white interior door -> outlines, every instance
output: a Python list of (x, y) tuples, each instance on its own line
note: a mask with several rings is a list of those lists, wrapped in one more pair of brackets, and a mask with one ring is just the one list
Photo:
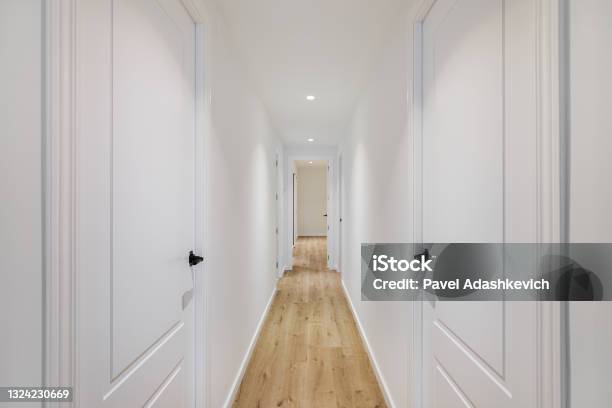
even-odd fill
[(338, 212), (337, 216), (338, 224), (338, 230), (337, 237), (338, 235), (337, 251), (338, 261), (337, 259), (338, 272), (342, 273), (343, 271), (342, 263), (343, 259), (342, 257), (342, 253), (343, 233), (342, 235), (343, 227), (342, 223), (343, 221), (343, 179), (342, 158), (340, 155), (338, 158), (338, 172), (337, 185), (338, 197), (337, 201), (338, 205)]
[[(524, 149), (533, 146), (535, 121), (530, 110), (535, 102), (531, 72), (536, 72), (533, 57), (533, 18), (529, 0), (506, 2), (502, 0), (437, 0), (423, 21), (423, 119), (422, 230), (424, 243), (498, 243), (516, 241), (535, 242), (532, 229), (533, 186), (528, 179), (522, 179), (533, 167), (533, 156)], [(536, 403), (536, 305), (532, 303), (508, 302), (438, 302), (431, 300), (423, 303), (423, 408), (477, 407), (534, 407)], [(506, 225), (515, 221), (531, 226), (525, 231), (518, 231)], [(515, 147), (523, 145), (523, 155), (515, 155)], [(523, 54), (513, 54), (523, 46)], [(531, 42), (522, 43), (523, 38), (530, 38)]]
[(187, 253), (195, 247), (195, 25), (179, 0), (126, 0), (102, 2), (85, 0), (79, 6), (80, 45), (79, 56), (81, 105), (78, 109), (82, 120), (79, 130), (78, 244), (79, 352), (78, 392), (80, 407), (190, 407), (194, 405), (194, 308), (191, 299), (193, 279)]
[(293, 186), (292, 197), (293, 207), (292, 211), (293, 215), (293, 230), (292, 232), (293, 236), (293, 245), (295, 246), (297, 240), (299, 235), (298, 230), (298, 186), (297, 167), (293, 174)]
[(326, 242), (327, 246), (327, 267), (332, 269), (333, 265), (333, 220), (334, 214), (332, 206), (333, 194), (333, 174), (331, 168), (331, 161), (327, 162), (326, 182), (326, 207), (325, 211), (326, 217), (326, 234), (327, 238)]
[(275, 197), (276, 212), (275, 231), (275, 269), (278, 277), (282, 276), (283, 270), (281, 256), (281, 242), (280, 237), (282, 217), (283, 212), (282, 207), (281, 193), (283, 189), (282, 186), (282, 170), (280, 164), (280, 154), (277, 152), (275, 156), (276, 190)]

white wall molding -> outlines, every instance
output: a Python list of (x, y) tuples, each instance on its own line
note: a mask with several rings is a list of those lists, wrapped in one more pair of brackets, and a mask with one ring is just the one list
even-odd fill
[(554, 243), (561, 242), (562, 234), (562, 191), (561, 187), (563, 180), (562, 145), (563, 128), (560, 115), (562, 106), (561, 95), (561, 17), (560, 0), (536, 0), (537, 12), (537, 94), (538, 180), (538, 214), (539, 218), (538, 229), (538, 243)]
[[(207, 202), (206, 198), (207, 174), (206, 141), (209, 135), (211, 119), (211, 100), (210, 63), (212, 56), (210, 51), (212, 44), (207, 15), (200, 13), (197, 17), (190, 11), (193, 19), (198, 22), (196, 26), (196, 130), (195, 147), (197, 152), (196, 157), (196, 209), (195, 220), (196, 236), (195, 249), (205, 257), (208, 253), (207, 246), (207, 226), (206, 222)], [(211, 379), (210, 366), (208, 359), (210, 344), (208, 336), (209, 327), (208, 282), (207, 265), (204, 261), (200, 268), (195, 269), (194, 280), (195, 344), (202, 347), (195, 347), (195, 402), (197, 407), (209, 407), (211, 403), (210, 383)]]
[[(563, 75), (562, 71), (564, 20), (562, 0), (536, 0), (537, 26), (536, 38), (537, 56), (537, 146), (538, 150), (537, 183), (537, 243), (560, 243), (566, 240), (567, 229), (565, 213), (567, 201), (566, 192), (566, 159), (564, 138), (567, 134), (562, 113), (565, 109), (562, 91)], [(538, 408), (555, 408), (568, 406), (565, 398), (566, 378), (565, 325), (567, 309), (562, 302), (539, 302), (537, 306), (538, 346)]]
[(275, 286), (256, 328), (255, 332), (251, 339), (248, 349), (244, 356), (229, 393), (223, 405), (224, 408), (231, 408), (240, 388), (242, 381), (247, 369), (253, 353), (269, 312), (275, 298), (277, 291), (276, 283)]
[[(407, 52), (412, 62), (412, 79), (408, 97), (410, 101), (408, 117), (412, 118), (411, 134), (412, 150), (413, 216), (413, 243), (423, 243), (422, 206), (422, 200), (423, 178), (422, 169), (423, 164), (422, 155), (423, 111), (423, 87), (422, 83), (423, 77), (422, 61), (423, 43), (423, 22), (436, 0), (422, 0), (415, 8), (409, 27), (412, 33), (412, 49)], [(408, 387), (410, 396), (409, 400), (413, 408), (421, 408), (423, 404), (423, 318), (422, 292), (414, 303), (412, 308), (411, 335), (411, 346), (409, 352), (409, 382)]]
[(366, 333), (362, 325), (356, 310), (343, 280), (341, 280), (344, 295), (348, 302), (354, 319), (356, 323), (363, 343), (365, 347), (376, 377), (380, 386), (381, 386), (384, 398), (386, 403), (389, 408), (397, 408), (397, 407), (392, 398), (389, 390), (372, 348), (369, 343)]
[(46, 280), (45, 351), (45, 383), (50, 386), (73, 386), (75, 391), (74, 402), (60, 405), (64, 407), (78, 406), (78, 374), (77, 370), (76, 305), (77, 264), (76, 253), (76, 141), (77, 125), (76, 62), (76, 0), (61, 0), (53, 2), (44, 2), (45, 24), (45, 135), (44, 139), (45, 203), (45, 273)]

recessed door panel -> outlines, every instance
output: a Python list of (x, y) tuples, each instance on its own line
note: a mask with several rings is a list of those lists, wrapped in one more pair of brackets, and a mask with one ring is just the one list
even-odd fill
[[(425, 242), (503, 242), (503, 100), (502, 1), (474, 1), (438, 0), (424, 26), (424, 49), (425, 53), (424, 88), (425, 113), (423, 147), (424, 180), (423, 219)], [(435, 314), (437, 322), (451, 332), (484, 363), (499, 373), (503, 373), (503, 305), (499, 303), (443, 303), (436, 304)]]
[(186, 252), (193, 247), (194, 235), (194, 115), (193, 23), (190, 32), (185, 32), (156, 1), (148, 0), (115, 1), (114, 16), (113, 102), (113, 180), (112, 234), (113, 246), (112, 285), (113, 307), (112, 321), (113, 345), (113, 376), (118, 375), (182, 320), (181, 295), (190, 288), (190, 271), (185, 259)]
[(501, 242), (503, 231), (503, 150), (503, 108), (502, 1), (454, 0), (438, 0), (424, 25), (424, 49), (427, 67), (424, 71), (424, 96), (425, 108), (423, 148), (424, 153), (423, 216), (425, 242)]

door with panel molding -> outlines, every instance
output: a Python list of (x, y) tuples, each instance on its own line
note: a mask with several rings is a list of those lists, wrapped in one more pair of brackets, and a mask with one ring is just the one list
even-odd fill
[[(535, 29), (534, 2), (530, 0), (436, 0), (422, 21), (423, 124), (422, 145), (422, 215), (423, 241), (431, 243), (471, 243), (536, 242), (535, 133)], [(423, 302), (423, 408), (483, 407), (535, 408), (537, 399), (537, 304), (527, 302), (443, 302), (430, 298)]]
[(327, 160), (326, 182), (325, 180), (326, 188), (326, 206), (325, 210), (326, 232), (327, 260), (327, 267), (331, 269), (335, 260), (333, 259), (334, 255), (334, 223), (333, 223), (335, 215), (334, 209), (332, 205), (334, 199), (333, 190), (333, 174), (331, 166), (332, 160)]
[(187, 255), (195, 247), (195, 24), (180, 0), (82, 0), (77, 10), (77, 112), (78, 116), (76, 221), (77, 235), (77, 356), (76, 388), (78, 406), (90, 408), (103, 407), (194, 407), (194, 308), (192, 298), (193, 278)]

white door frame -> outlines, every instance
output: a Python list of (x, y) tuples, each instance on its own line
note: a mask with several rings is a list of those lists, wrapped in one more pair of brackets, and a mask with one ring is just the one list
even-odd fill
[[(328, 224), (330, 228), (328, 233), (327, 238), (332, 243), (327, 246), (333, 248), (328, 252), (329, 258), (327, 264), (330, 269), (338, 268), (336, 262), (338, 249), (336, 244), (337, 242), (338, 221), (336, 216), (338, 188), (336, 180), (334, 175), (336, 174), (337, 158), (336, 153), (331, 153), (314, 152), (310, 154), (306, 152), (302, 153), (291, 153), (286, 156), (286, 180), (287, 184), (285, 206), (286, 204), (286, 214), (290, 214), (293, 209), (288, 206), (294, 201), (288, 199), (294, 195), (292, 179), (293, 175), (293, 163), (298, 160), (326, 160), (330, 168), (331, 176), (328, 180), (328, 183), (332, 183), (331, 192), (331, 197), (329, 198), (330, 208), (328, 209)], [(287, 232), (283, 259), (285, 263), (284, 270), (290, 270), (292, 267), (292, 252), (293, 244), (291, 235)], [(285, 231), (292, 231), (290, 224), (292, 220), (290, 216), (286, 216)], [(329, 217), (332, 217), (330, 222)]]
[[(563, 117), (568, 96), (564, 92), (564, 77), (563, 58), (567, 44), (565, 44), (565, 13), (564, 0), (533, 0), (537, 13), (537, 32), (535, 40), (537, 44), (537, 107), (538, 169), (537, 180), (538, 190), (537, 199), (538, 217), (537, 234), (539, 243), (553, 243), (566, 242), (567, 164), (566, 160), (567, 138), (566, 124)], [(538, 408), (567, 408), (567, 387), (566, 336), (567, 308), (565, 302), (538, 302), (537, 309), (538, 338), (536, 343), (538, 358)], [(413, 201), (413, 243), (423, 243), (422, 213), (423, 209), (422, 192), (423, 174), (422, 170), (423, 106), (423, 42), (422, 29), (425, 18), (437, 0), (421, 0), (413, 16), (410, 28), (413, 40), (411, 54), (412, 62), (412, 91), (409, 115), (412, 119), (412, 145), (413, 159), (412, 163)], [(412, 307), (409, 379), (408, 388), (412, 396), (411, 403), (412, 408), (423, 408), (423, 308), (420, 299)]]
[(284, 247), (283, 238), (282, 240), (284, 225), (283, 221), (284, 207), (283, 182), (283, 171), (282, 148), (276, 148), (275, 157), (275, 174), (276, 178), (275, 197), (275, 208), (276, 212), (275, 223), (275, 240), (276, 262), (276, 273), (277, 277), (281, 278), (284, 271), (283, 249)]
[(337, 224), (336, 235), (336, 249), (335, 266), (337, 271), (341, 274), (343, 273), (342, 268), (342, 264), (343, 260), (342, 255), (343, 235), (342, 231), (343, 213), (343, 177), (344, 177), (342, 165), (342, 155), (340, 152), (337, 157), (336, 168), (336, 199), (335, 201), (337, 205), (334, 222)]
[[(75, 386), (74, 402), (61, 404), (62, 407), (79, 407), (79, 374), (78, 370), (79, 348), (76, 326), (78, 319), (78, 270), (76, 225), (78, 214), (76, 203), (76, 182), (78, 175), (76, 151), (78, 140), (78, 98), (76, 36), (78, 0), (58, 0), (44, 3), (44, 134), (43, 138), (44, 200), (44, 276), (45, 298), (44, 323), (45, 343), (43, 360), (44, 384), (50, 386)], [(195, 251), (207, 255), (206, 223), (206, 164), (205, 145), (209, 132), (211, 98), (210, 81), (211, 36), (212, 16), (198, 1), (182, 0), (184, 6), (193, 19), (196, 29), (196, 65), (195, 166), (196, 176)], [(195, 407), (210, 407), (207, 325), (209, 311), (207, 305), (207, 276), (204, 261), (194, 275), (195, 381)]]

